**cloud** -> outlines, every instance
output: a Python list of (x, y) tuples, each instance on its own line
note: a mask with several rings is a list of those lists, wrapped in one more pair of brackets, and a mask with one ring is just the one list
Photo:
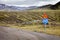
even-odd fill
[(13, 4), (16, 3), (14, 4), (19, 3), (27, 0), (0, 0), (1, 3), (8, 4)]
[(15, 5), (22, 6), (29, 6), (34, 5), (37, 6), (35, 5), (39, 6), (49, 4), (54, 4), (58, 2), (59, 1), (60, 1), (60, 0), (4, 0), (0, 0), (1, 5), (2, 3), (5, 4)]
[(0, 3), (9, 4), (15, 4), (19, 5), (26, 4), (32, 4), (39, 1), (40, 0), (1, 0)]
[(60, 1), (60, 0), (54, 0), (56, 1), (49, 0), (51, 1), (46, 0), (48, 1), (44, 0), (46, 1), (39, 1), (39, 2), (34, 4), (34, 5), (39, 6), (50, 4), (54, 4), (53, 5)]

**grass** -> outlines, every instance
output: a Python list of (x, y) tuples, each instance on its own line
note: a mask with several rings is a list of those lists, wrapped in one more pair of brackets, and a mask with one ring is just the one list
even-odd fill
[[(27, 10), (29, 11), (25, 11), (19, 12), (20, 11), (14, 12), (10, 12), (4, 11), (0, 11), (0, 26), (5, 26), (15, 28), (19, 28), (25, 30), (37, 32), (42, 32), (49, 34), (56, 35), (60, 36), (60, 26), (55, 26), (57, 27), (51, 26), (50, 26), (46, 28), (46, 32), (44, 31), (44, 27), (40, 24), (41, 25), (33, 25), (33, 22), (32, 25), (22, 25), (22, 27), (20, 21), (16, 22), (16, 20), (20, 20), (20, 19), (24, 21), (25, 22), (33, 21), (34, 20), (39, 20), (37, 19), (41, 20), (41, 15), (45, 12), (49, 15), (57, 19), (55, 20), (58, 21), (60, 24), (59, 20), (60, 22), (60, 10)], [(7, 20), (8, 20), (8, 21), (7, 22)], [(51, 20), (51, 22), (52, 22), (52, 21)]]
[(42, 25), (31, 25), (19, 26), (14, 25), (16, 24), (9, 25), (11, 24), (2, 24), (4, 25), (0, 24), (0, 26), (4, 26), (13, 28), (17, 28), (30, 31), (35, 32), (40, 32), (49, 34), (53, 35), (60, 36), (60, 26), (52, 27), (54, 26), (49, 27), (48, 26), (45, 31), (44, 28)]
[(19, 27), (22, 29), (32, 31), (37, 32), (41, 32), (54, 35), (59, 36), (60, 36), (60, 26), (58, 27), (59, 26), (53, 27), (47, 27), (45, 31), (44, 28), (42, 25), (31, 25), (31, 26)]
[(60, 36), (60, 29), (55, 29), (51, 28), (51, 29), (48, 28), (46, 32), (48, 34), (57, 35), (55, 36)]

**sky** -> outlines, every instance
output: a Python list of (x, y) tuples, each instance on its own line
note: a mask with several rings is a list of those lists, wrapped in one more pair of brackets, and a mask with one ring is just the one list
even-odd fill
[(50, 4), (55, 4), (59, 1), (60, 1), (60, 0), (4, 0), (0, 0), (0, 4), (3, 4), (12, 5), (24, 7), (33, 6), (40, 6)]

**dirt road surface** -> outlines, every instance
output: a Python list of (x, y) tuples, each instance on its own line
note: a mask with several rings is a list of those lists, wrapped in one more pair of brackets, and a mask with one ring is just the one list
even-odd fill
[(5, 27), (1, 27), (0, 25), (0, 40), (60, 40), (60, 37), (51, 35), (46, 34), (42, 33), (33, 32), (27, 31), (20, 29), (13, 28)]

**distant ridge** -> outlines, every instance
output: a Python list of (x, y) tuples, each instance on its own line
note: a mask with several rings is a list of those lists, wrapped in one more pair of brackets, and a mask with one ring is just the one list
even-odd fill
[(28, 8), (25, 7), (21, 7), (15, 6), (11, 6), (4, 4), (0, 4), (0, 10), (24, 10)]
[(13, 11), (18, 10), (25, 10), (32, 9), (30, 10), (35, 9), (52, 9), (57, 10), (55, 9), (60, 9), (60, 1), (58, 2), (54, 5), (50, 4), (42, 6), (35, 6), (23, 7), (14, 6), (10, 6), (5, 4), (0, 4), (0, 10), (10, 10), (8, 11), (15, 10)]
[(37, 8), (44, 9), (52, 9), (57, 10), (55, 9), (60, 9), (60, 1), (54, 5), (50, 4), (39, 7)]
[(54, 5), (53, 5), (49, 8), (54, 9), (60, 9), (60, 1)]

